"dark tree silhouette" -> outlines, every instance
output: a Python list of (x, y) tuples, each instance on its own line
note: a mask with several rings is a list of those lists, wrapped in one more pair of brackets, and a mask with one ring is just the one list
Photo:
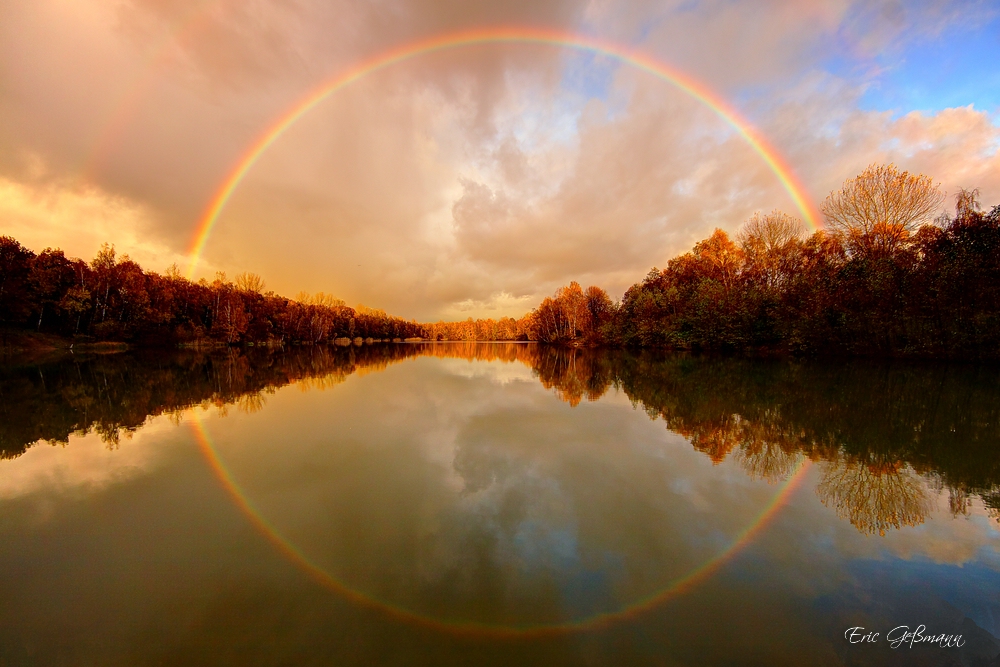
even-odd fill
[(186, 281), (173, 266), (163, 275), (145, 271), (127, 256), (119, 256), (113, 247), (105, 245), (90, 263), (67, 258), (61, 250), (46, 249), (37, 255), (9, 237), (0, 237), (0, 323), (6, 338), (11, 331), (26, 330), (76, 338), (76, 342), (105, 341), (162, 344), (224, 344), (349, 343), (356, 340), (382, 341), (426, 336), (425, 328), (416, 323), (387, 315), (384, 311), (348, 307), (341, 301), (321, 293), (292, 300), (264, 290), (264, 280), (255, 274), (241, 273), (233, 283), (221, 272), (211, 283)]

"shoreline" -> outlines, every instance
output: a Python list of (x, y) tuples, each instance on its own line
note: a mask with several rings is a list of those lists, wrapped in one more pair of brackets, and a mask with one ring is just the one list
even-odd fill
[(897, 352), (889, 354), (857, 353), (803, 353), (785, 349), (764, 348), (742, 349), (686, 348), (663, 346), (637, 346), (574, 342), (551, 342), (532, 340), (434, 340), (412, 337), (404, 339), (340, 338), (314, 343), (271, 341), (250, 341), (231, 344), (212, 339), (170, 343), (154, 342), (93, 341), (84, 337), (72, 338), (31, 331), (3, 330), (0, 334), (0, 364), (9, 365), (13, 362), (39, 363), (68, 354), (102, 355), (144, 350), (185, 351), (209, 351), (256, 348), (280, 349), (317, 346), (338, 347), (355, 347), (390, 344), (411, 345), (495, 344), (538, 345), (576, 351), (610, 351), (623, 350), (673, 354), (685, 354), (699, 357), (740, 358), (749, 360), (834, 361), (869, 360), (887, 362), (894, 361), (967, 364), (972, 363), (1000, 364), (1000, 355), (972, 357), (959, 355)]

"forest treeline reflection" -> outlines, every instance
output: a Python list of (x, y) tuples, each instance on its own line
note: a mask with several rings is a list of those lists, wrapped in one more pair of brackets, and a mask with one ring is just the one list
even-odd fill
[(70, 435), (96, 432), (112, 448), (154, 416), (167, 414), (178, 420), (185, 409), (199, 405), (253, 412), (265, 406), (268, 394), (292, 382), (317, 389), (339, 384), (355, 373), (379, 371), (392, 364), (423, 356), (524, 363), (543, 385), (572, 406), (599, 399), (612, 389), (620, 392), (716, 463), (731, 459), (753, 478), (775, 483), (787, 478), (804, 457), (820, 465), (821, 477), (816, 490), (822, 502), (862, 532), (874, 534), (922, 523), (933, 507), (935, 493), (946, 489), (952, 515), (969, 514), (977, 498), (989, 514), (1000, 520), (1000, 369), (991, 366), (849, 362), (835, 364), (693, 356), (644, 351), (577, 349), (518, 343), (411, 344), (229, 349), (218, 351), (143, 352), (71, 357), (35, 365), (0, 368), (0, 458), (15, 458), (37, 443), (67, 443)]

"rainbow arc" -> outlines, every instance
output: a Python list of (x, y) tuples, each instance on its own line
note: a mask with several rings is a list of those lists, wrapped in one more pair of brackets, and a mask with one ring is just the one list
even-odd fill
[(633, 619), (691, 591), (707, 580), (755, 540), (771, 523), (801, 484), (810, 465), (808, 458), (801, 459), (794, 471), (780, 486), (768, 504), (722, 549), (712, 557), (661, 589), (621, 609), (563, 623), (521, 626), (495, 625), (455, 619), (442, 619), (425, 616), (408, 609), (374, 598), (346, 585), (314, 562), (281, 533), (252, 503), (218, 454), (207, 429), (196, 409), (192, 409), (190, 422), (196, 440), (212, 471), (234, 503), (261, 534), (282, 554), (323, 587), (362, 607), (373, 609), (399, 621), (438, 631), (462, 635), (498, 638), (536, 638), (583, 632), (605, 628)]
[[(188, 278), (192, 277), (212, 232), (229, 199), (259, 159), (297, 121), (334, 93), (374, 72), (423, 54), (482, 44), (500, 43), (539, 44), (584, 51), (606, 56), (660, 78), (710, 108), (724, 123), (739, 133), (774, 173), (806, 222), (814, 229), (819, 229), (819, 214), (789, 164), (762, 135), (707, 85), (666, 64), (638, 51), (597, 39), (550, 29), (515, 27), (505, 27), (459, 31), (399, 46), (362, 62), (325, 81), (286, 110), (245, 150), (211, 199), (197, 225), (189, 250)], [(193, 409), (191, 424), (197, 442), (219, 482), (252, 524), (285, 556), (323, 586), (360, 605), (379, 610), (396, 619), (431, 629), (469, 635), (514, 638), (540, 637), (604, 628), (635, 617), (695, 588), (748, 546), (774, 519), (800, 485), (810, 464), (804, 458), (759, 514), (722, 551), (665, 587), (623, 609), (561, 624), (526, 626), (501, 626), (430, 618), (355, 591), (319, 567), (279, 532), (252, 504), (218, 455), (205, 425)]]
[(188, 251), (189, 261), (187, 277), (192, 278), (211, 234), (223, 209), (244, 178), (264, 153), (295, 123), (324, 100), (338, 91), (372, 73), (417, 56), (475, 45), (504, 43), (548, 45), (599, 54), (634, 67), (669, 83), (711, 109), (725, 124), (738, 132), (774, 173), (809, 226), (818, 230), (819, 214), (788, 162), (755, 128), (708, 86), (683, 72), (645, 54), (619, 45), (589, 37), (550, 29), (519, 27), (501, 27), (458, 31), (402, 45), (368, 59), (325, 81), (286, 110), (253, 142), (236, 163), (211, 199), (196, 227)]

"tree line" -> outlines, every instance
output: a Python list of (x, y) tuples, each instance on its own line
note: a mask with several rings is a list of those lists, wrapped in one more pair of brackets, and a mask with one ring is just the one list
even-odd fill
[(465, 321), (447, 322), (442, 321), (424, 325), (425, 335), (431, 341), (530, 341), (554, 343), (583, 341), (588, 344), (599, 344), (607, 342), (600, 334), (601, 327), (609, 321), (616, 307), (604, 289), (591, 285), (585, 292), (576, 281), (556, 291), (555, 298), (546, 297), (536, 309), (518, 319), (505, 317), (498, 320), (469, 318)]
[(105, 245), (91, 262), (66, 257), (62, 250), (48, 248), (36, 254), (9, 236), (0, 236), (0, 327), (9, 330), (26, 330), (97, 341), (117, 341), (153, 344), (201, 343), (244, 344), (319, 343), (359, 339), (388, 340), (423, 336), (425, 330), (417, 323), (388, 315), (382, 310), (348, 307), (343, 301), (322, 293), (311, 295), (303, 293), (292, 299), (265, 290), (265, 283), (257, 274), (243, 273), (230, 280), (220, 271), (213, 281), (190, 281), (181, 276), (175, 265), (162, 274), (144, 270), (126, 255), (118, 256), (113, 248)]
[(827, 198), (822, 207), (827, 226), (805, 238), (801, 222), (779, 211), (752, 216), (733, 239), (719, 229), (689, 252), (670, 260), (664, 270), (653, 268), (642, 281), (628, 289), (619, 303), (612, 303), (598, 287), (583, 290), (574, 282), (558, 291), (527, 318), (531, 339), (574, 345), (596, 344), (690, 350), (777, 350), (806, 354), (979, 358), (1000, 359), (1000, 205), (984, 212), (974, 189), (957, 193), (955, 214), (934, 216), (944, 197), (928, 177), (899, 171), (894, 165), (873, 165)]
[(361, 339), (388, 340), (411, 338), (458, 341), (532, 341), (577, 346), (651, 347), (684, 350), (779, 351), (805, 355), (852, 355), (1000, 359), (1000, 205), (984, 212), (975, 190), (959, 191), (953, 215), (936, 215), (944, 197), (929, 177), (898, 170), (894, 165), (872, 165), (824, 201), (825, 228), (806, 236), (801, 221), (779, 211), (752, 216), (733, 237), (718, 229), (688, 252), (668, 261), (665, 269), (654, 268), (615, 303), (602, 288), (570, 282), (523, 317), (420, 324), (360, 306), (355, 309), (324, 293), (287, 298), (265, 291), (261, 277), (243, 273), (230, 282), (222, 272), (211, 282), (185, 280), (174, 267), (162, 275), (147, 271), (106, 245), (91, 262), (68, 258), (59, 250), (46, 249), (37, 255), (9, 237), (0, 237), (0, 328), (42, 331), (85, 339), (168, 344), (210, 342), (226, 344), (318, 343)]

